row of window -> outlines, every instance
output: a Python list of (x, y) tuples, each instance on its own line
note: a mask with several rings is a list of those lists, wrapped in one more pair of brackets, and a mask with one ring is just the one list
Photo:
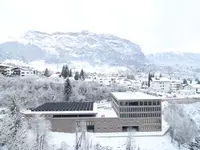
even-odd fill
[(155, 105), (153, 106), (158, 105), (159, 105), (162, 103), (159, 101), (143, 101), (139, 102), (120, 102), (120, 106), (150, 106)]
[(82, 114), (78, 115), (53, 115), (53, 118), (67, 118), (80, 117), (94, 117), (94, 115), (93, 114), (89, 115), (91, 114)]
[(150, 131), (148, 130), (152, 131), (161, 130), (161, 126), (146, 126), (141, 128), (143, 129), (141, 130), (145, 130)]
[(95, 125), (94, 121), (89, 121), (83, 122), (85, 121), (81, 122), (83, 121), (76, 121), (76, 123), (79, 127), (82, 123), (82, 125), (86, 124), (87, 125)]
[(161, 123), (161, 119), (155, 119), (157, 120), (153, 119), (145, 119), (144, 122), (144, 124), (154, 124), (159, 123), (160, 124)]
[(137, 107), (135, 108), (120, 108), (120, 112), (143, 112), (156, 111), (161, 111), (161, 107)]
[(161, 117), (161, 113), (136, 113), (134, 114), (120, 114), (120, 118), (146, 118), (151, 117), (149, 118), (154, 117)]
[[(111, 130), (112, 132), (113, 128), (114, 127), (109, 127), (111, 128), (104, 128), (105, 132), (107, 130)], [(120, 131), (120, 127), (116, 128)], [(100, 128), (97, 128), (97, 130), (100, 130)]]
[(118, 105), (119, 105), (119, 103), (116, 99), (111, 96), (110, 95), (110, 100), (114, 102)]

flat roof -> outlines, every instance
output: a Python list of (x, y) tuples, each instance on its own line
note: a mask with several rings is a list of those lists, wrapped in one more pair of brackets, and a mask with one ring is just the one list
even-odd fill
[(161, 99), (160, 97), (154, 96), (140, 92), (113, 92), (111, 93), (116, 99), (121, 100), (138, 100), (153, 99)]
[(93, 102), (55, 102), (53, 103), (46, 103), (32, 110), (35, 111), (93, 111)]
[[(82, 103), (92, 103), (93, 105), (93, 110), (82, 111), (78, 110), (74, 111), (49, 111), (51, 110), (42, 111), (26, 110), (22, 111), (23, 114), (30, 115), (43, 115), (41, 114), (46, 115), (82, 115), (80, 114), (87, 115), (85, 114), (90, 115), (96, 115), (92, 118), (117, 118), (118, 117), (116, 113), (112, 107), (111, 102), (108, 102), (103, 100), (97, 103), (87, 102), (81, 102)], [(79, 103), (80, 103), (80, 102), (76, 102)], [(91, 118), (93, 117), (89, 117)]]
[(160, 77), (162, 78), (152, 78), (152, 81), (157, 82), (171, 82), (171, 80), (165, 77)]
[(104, 101), (100, 101), (100, 103), (95, 103), (97, 114), (96, 113), (96, 118), (118, 118), (118, 117), (115, 111), (112, 106), (111, 102)]

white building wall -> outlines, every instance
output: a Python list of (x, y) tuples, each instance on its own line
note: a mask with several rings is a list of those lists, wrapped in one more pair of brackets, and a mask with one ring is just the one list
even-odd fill
[(34, 76), (34, 72), (30, 70), (21, 70), (20, 76)]
[(152, 90), (156, 92), (167, 93), (171, 91), (171, 89), (170, 82), (166, 81), (153, 81), (152, 83), (151, 81), (151, 86), (150, 86)]

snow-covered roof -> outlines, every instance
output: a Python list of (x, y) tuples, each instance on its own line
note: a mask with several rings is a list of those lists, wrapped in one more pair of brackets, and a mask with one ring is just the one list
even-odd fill
[(200, 88), (200, 84), (192, 84), (191, 86), (194, 88)]
[(150, 95), (140, 92), (112, 92), (111, 94), (116, 98), (119, 100), (138, 100), (142, 99), (140, 100), (149, 99), (161, 99), (158, 97)]
[(60, 75), (58, 74), (53, 74), (49, 77), (54, 78), (59, 78)]
[(12, 66), (5, 64), (1, 64), (0, 62), (0, 66), (6, 67), (10, 67)]
[(26, 115), (38, 115), (36, 114), (41, 115), (62, 115), (60, 114), (65, 115), (76, 115), (87, 114), (89, 115), (92, 114), (90, 115), (97, 114), (97, 112), (93, 110), (94, 111), (36, 111), (26, 110), (21, 112)]
[(99, 118), (103, 118), (101, 117), (106, 118), (116, 118), (118, 117), (116, 113), (112, 107), (111, 102), (102, 101), (99, 103), (95, 103), (97, 110), (96, 108), (97, 112), (96, 117)]
[(171, 80), (165, 77), (160, 77), (162, 78), (152, 78), (152, 81), (155, 82), (171, 82)]
[(76, 114), (80, 115), (82, 114), (86, 115), (84, 114), (91, 115), (97, 115), (94, 117), (99, 118), (114, 118), (118, 117), (116, 113), (112, 107), (110, 102), (103, 101), (99, 103), (94, 103), (93, 107), (94, 107), (92, 111), (36, 111), (26, 110), (22, 111), (23, 114), (28, 115), (78, 115)]

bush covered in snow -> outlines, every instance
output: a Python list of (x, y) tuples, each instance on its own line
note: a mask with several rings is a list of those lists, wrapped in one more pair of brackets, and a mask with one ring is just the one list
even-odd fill
[(196, 124), (189, 115), (185, 112), (181, 106), (181, 104), (169, 103), (167, 108), (164, 113), (165, 120), (168, 122), (171, 127), (170, 134), (172, 138), (172, 143), (174, 139), (175, 140), (178, 142), (179, 146), (185, 144), (189, 145), (191, 141), (199, 134), (198, 132), (198, 128)]
[[(64, 94), (64, 82), (57, 82), (51, 79), (47, 78), (40, 79), (36, 78), (12, 78), (1, 76), (0, 79), (0, 105), (7, 106), (7, 98), (11, 95), (15, 95), (19, 101), (21, 107), (24, 108), (24, 107), (29, 108), (36, 107), (47, 102), (56, 102), (65, 101)], [(79, 80), (78, 81), (72, 80), (71, 83), (72, 88), (72, 92), (71, 96), (69, 100), (72, 101), (97, 101), (108, 98), (110, 92), (115, 91), (124, 91), (128, 90), (125, 87), (117, 85), (105, 86), (101, 86), (98, 84), (94, 82), (90, 82)]]

